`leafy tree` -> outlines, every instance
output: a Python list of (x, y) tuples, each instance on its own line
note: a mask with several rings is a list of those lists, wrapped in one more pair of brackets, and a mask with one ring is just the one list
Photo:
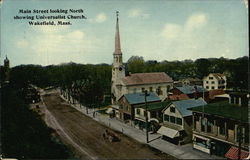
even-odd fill
[(136, 73), (138, 73), (143, 72), (145, 64), (143, 57), (135, 56), (133, 56), (129, 58), (127, 62), (129, 72)]

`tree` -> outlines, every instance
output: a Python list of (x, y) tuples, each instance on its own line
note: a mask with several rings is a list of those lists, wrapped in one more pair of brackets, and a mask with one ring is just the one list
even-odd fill
[(127, 62), (128, 64), (128, 68), (129, 72), (136, 73), (140, 73), (144, 71), (145, 62), (144, 61), (143, 57), (135, 56), (133, 56), (129, 58)]

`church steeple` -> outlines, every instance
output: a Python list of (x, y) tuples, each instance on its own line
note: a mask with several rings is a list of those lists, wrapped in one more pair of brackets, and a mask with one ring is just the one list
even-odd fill
[(116, 11), (116, 16), (117, 18), (116, 23), (116, 27), (115, 42), (115, 49), (114, 54), (122, 54), (121, 50), (120, 41), (119, 26), (119, 20), (118, 15), (119, 17), (119, 11)]
[(122, 59), (122, 55), (120, 43), (119, 26), (119, 20), (118, 16), (119, 12), (117, 10), (116, 12), (116, 24), (115, 41), (115, 50), (113, 54), (112, 74), (111, 86), (112, 100), (112, 104), (116, 103), (118, 99), (122, 96), (122, 92), (121, 88), (122, 84), (122, 80), (125, 76), (125, 70)]

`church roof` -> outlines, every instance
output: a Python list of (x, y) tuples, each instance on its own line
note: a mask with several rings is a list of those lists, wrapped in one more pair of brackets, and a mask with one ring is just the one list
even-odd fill
[(152, 84), (165, 83), (169, 82), (173, 82), (172, 78), (167, 75), (166, 73), (162, 72), (156, 72), (152, 73), (140, 73), (130, 74), (130, 75), (123, 78), (122, 80), (125, 85), (135, 85)]

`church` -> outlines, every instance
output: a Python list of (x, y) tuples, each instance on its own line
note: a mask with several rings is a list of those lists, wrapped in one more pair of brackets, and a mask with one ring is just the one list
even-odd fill
[(124, 95), (127, 94), (141, 93), (145, 91), (146, 90), (149, 92), (153, 92), (157, 94), (161, 100), (162, 101), (163, 101), (168, 98), (168, 94), (169, 90), (173, 88), (173, 81), (171, 77), (169, 76), (164, 72), (141, 73), (130, 74), (126, 76), (125, 73), (125, 67), (123, 64), (121, 46), (120, 40), (119, 25), (119, 21), (118, 12), (116, 12), (116, 23), (115, 44), (115, 50), (113, 54), (112, 76), (111, 84), (112, 104), (118, 104), (119, 99)]

